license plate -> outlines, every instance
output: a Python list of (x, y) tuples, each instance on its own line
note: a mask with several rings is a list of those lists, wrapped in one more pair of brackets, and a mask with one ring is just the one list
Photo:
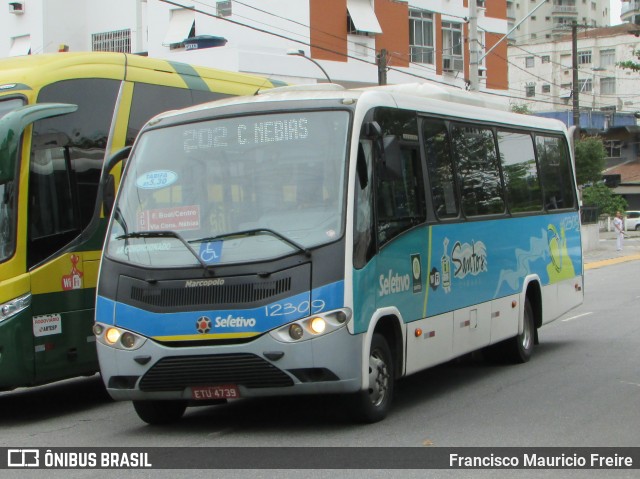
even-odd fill
[(235, 385), (223, 385), (219, 386), (202, 386), (192, 387), (192, 399), (197, 400), (231, 399), (240, 397), (240, 393), (238, 387)]

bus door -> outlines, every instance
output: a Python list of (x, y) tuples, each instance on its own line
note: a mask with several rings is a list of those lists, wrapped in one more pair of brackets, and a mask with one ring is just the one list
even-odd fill
[(423, 309), (426, 280), (428, 233), (426, 222), (425, 186), (418, 139), (417, 120), (415, 112), (394, 109), (380, 108), (375, 113), (375, 119), (382, 129), (382, 140), (377, 150), (381, 158), (376, 158), (375, 179), (376, 190), (375, 202), (377, 225), (376, 232), (379, 251), (376, 261), (376, 308), (393, 307), (398, 309), (406, 323), (423, 318)]
[[(72, 251), (60, 254), (82, 231), (82, 210), (88, 210), (87, 205), (82, 205), (81, 201), (89, 202), (92, 210), (95, 203), (83, 193), (82, 175), (80, 169), (85, 171), (91, 167), (91, 151), (86, 151), (83, 159), (72, 161), (69, 145), (70, 141), (63, 133), (34, 135), (31, 152), (29, 177), (28, 234), (28, 246), (27, 261), (31, 270), (33, 328), (36, 383), (81, 374), (86, 371), (94, 371), (97, 364), (94, 341), (91, 329), (93, 312), (96, 271), (86, 271), (86, 263), (97, 262), (100, 253), (89, 251)], [(102, 160), (101, 156), (92, 160), (100, 164)]]

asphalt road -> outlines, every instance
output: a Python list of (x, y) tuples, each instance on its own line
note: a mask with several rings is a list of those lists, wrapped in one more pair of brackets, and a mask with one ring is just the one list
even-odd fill
[[(0, 447), (22, 447), (205, 446), (209, 447), (362, 446), (462, 447), (467, 446), (558, 446), (640, 446), (640, 290), (638, 276), (640, 261), (631, 261), (586, 271), (584, 305), (539, 331), (540, 342), (531, 361), (523, 365), (498, 365), (487, 362), (478, 353), (400, 380), (393, 412), (384, 422), (365, 426), (352, 424), (340, 399), (315, 397), (240, 400), (226, 405), (189, 409), (181, 422), (172, 426), (150, 427), (139, 420), (130, 404), (113, 402), (105, 394), (98, 376), (0, 394)], [(341, 471), (341, 477), (498, 477), (489, 471), (390, 471)], [(520, 477), (602, 477), (605, 471), (524, 471)], [(96, 471), (28, 471), (33, 475), (45, 477), (96, 477)], [(275, 471), (228, 471), (208, 477), (275, 477)], [(336, 477), (336, 473), (318, 471), (282, 471), (277, 477)], [(134, 477), (178, 477), (166, 471), (147, 471)], [(638, 470), (605, 472), (612, 477), (638, 477)]]

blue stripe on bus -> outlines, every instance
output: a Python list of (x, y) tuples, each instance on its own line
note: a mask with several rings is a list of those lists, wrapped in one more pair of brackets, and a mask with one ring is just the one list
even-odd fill
[(577, 212), (563, 213), (484, 221), (471, 221), (420, 227), (414, 229), (389, 242), (363, 270), (354, 270), (354, 311), (356, 332), (366, 332), (371, 315), (376, 308), (397, 307), (406, 322), (437, 315), (522, 292), (524, 277), (537, 274), (543, 286), (574, 278), (582, 274), (582, 263), (579, 216)]
[(203, 317), (210, 318), (211, 329), (207, 334), (263, 333), (311, 314), (336, 309), (344, 306), (344, 282), (340, 281), (256, 308), (240, 310), (204, 310), (184, 312), (156, 313), (113, 301), (103, 297), (98, 297), (96, 307), (96, 320), (106, 324), (115, 324), (120, 327), (151, 337), (164, 336), (177, 336), (198, 334), (196, 322)]

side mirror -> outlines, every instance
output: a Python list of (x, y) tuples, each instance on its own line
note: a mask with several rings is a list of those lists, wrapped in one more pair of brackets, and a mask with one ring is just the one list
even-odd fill
[(101, 185), (102, 205), (105, 217), (109, 217), (115, 203), (116, 187), (115, 177), (110, 173), (116, 165), (129, 157), (131, 150), (131, 146), (128, 146), (118, 151), (106, 160), (103, 166)]
[(21, 137), (24, 130), (27, 126), (41, 119), (63, 115), (74, 112), (78, 109), (78, 105), (57, 103), (44, 103), (24, 106), (10, 112), (3, 116), (0, 120), (0, 184), (12, 180), (15, 174), (15, 169), (20, 142)]

